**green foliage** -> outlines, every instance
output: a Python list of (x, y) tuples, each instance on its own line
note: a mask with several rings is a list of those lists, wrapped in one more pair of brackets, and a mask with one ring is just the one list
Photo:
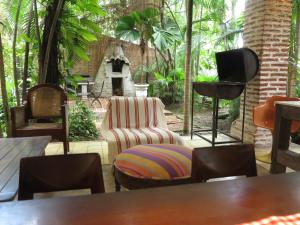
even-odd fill
[(96, 41), (102, 31), (99, 25), (95, 21), (100, 17), (105, 16), (105, 13), (102, 8), (99, 4), (97, 0), (78, 0), (76, 1), (72, 0), (66, 1), (63, 13), (61, 17), (62, 24), (61, 27), (60, 43), (61, 45), (60, 47), (63, 54), (61, 54), (63, 63), (63, 69), (66, 71), (73, 68), (74, 57), (76, 57), (87, 62), (90, 60), (89, 56), (87, 53), (89, 43)]
[(238, 118), (240, 114), (240, 98), (237, 98), (235, 99), (231, 101), (230, 100), (229, 107), (229, 116), (230, 122), (232, 122)]
[(69, 116), (69, 125), (70, 123), (69, 132), (69, 136), (71, 141), (89, 140), (93, 140), (97, 139), (99, 135), (94, 122), (93, 119), (93, 115), (91, 111), (89, 109), (83, 102), (79, 101), (77, 101), (75, 106), (71, 109)]
[(213, 82), (217, 81), (218, 78), (216, 76), (212, 76), (198, 75), (194, 80), (197, 82)]
[(166, 75), (165, 76), (157, 72), (154, 73), (155, 79), (150, 84), (149, 91), (149, 95), (159, 97), (166, 101), (164, 103), (169, 104), (179, 102), (181, 102), (183, 98), (184, 77), (184, 73), (182, 69), (176, 69), (171, 71)]
[(135, 11), (130, 13), (129, 15), (120, 17), (118, 24), (116, 28), (116, 37), (131, 41), (135, 41), (136, 40), (141, 39), (147, 42), (151, 39), (154, 32), (154, 31), (153, 27), (159, 23), (158, 18), (159, 13), (157, 9), (153, 8), (148, 8), (143, 11), (144, 12)]
[[(6, 136), (7, 132), (7, 128), (5, 122), (5, 117), (3, 107), (2, 97), (0, 100), (0, 123), (1, 129), (4, 133), (4, 136)], [(15, 100), (12, 95), (9, 95), (8, 98), (9, 107), (11, 107), (15, 106), (16, 103)]]

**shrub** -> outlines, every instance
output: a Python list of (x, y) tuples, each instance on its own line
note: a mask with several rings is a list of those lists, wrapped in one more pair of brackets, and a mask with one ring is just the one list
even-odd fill
[(240, 113), (240, 98), (237, 98), (233, 100), (230, 103), (229, 114), (229, 118), (231, 123), (239, 117)]
[(71, 109), (69, 116), (69, 137), (71, 141), (88, 140), (93, 140), (97, 139), (99, 134), (96, 128), (96, 126), (93, 120), (93, 114), (89, 109), (83, 102), (79, 101), (77, 101), (75, 106)]

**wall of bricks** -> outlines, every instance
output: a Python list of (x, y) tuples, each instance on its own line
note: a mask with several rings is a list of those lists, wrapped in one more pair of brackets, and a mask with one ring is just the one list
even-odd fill
[[(133, 76), (139, 70), (142, 63), (140, 51), (140, 46), (129, 42), (123, 41), (109, 37), (104, 36), (96, 42), (89, 45), (88, 53), (91, 61), (87, 62), (82, 60), (74, 59), (74, 65), (72, 70), (72, 74), (89, 75), (93, 79), (97, 73), (106, 53), (108, 47), (113, 48), (116, 46), (121, 45), (125, 55), (130, 63), (130, 71)], [(149, 61), (152, 65), (155, 61), (155, 52), (153, 48), (149, 48)]]
[[(245, 17), (244, 40), (244, 46), (250, 48), (256, 52), (260, 60), (260, 71), (254, 80), (249, 83), (247, 89), (245, 131), (245, 140), (249, 142), (253, 143), (257, 146), (271, 146), (271, 133), (264, 129), (256, 128), (253, 123), (252, 115), (253, 107), (265, 102), (266, 98), (275, 95), (280, 95), (285, 96), (287, 88), (288, 66), (288, 58), (289, 50), (288, 50), (290, 31), (291, 19), (291, 8), (292, 10), (291, 0), (246, 0)], [(239, 136), (241, 132), (241, 118), (233, 123), (231, 131), (235, 135)], [(243, 103), (241, 100), (241, 107)], [(242, 113), (242, 107), (240, 111)]]

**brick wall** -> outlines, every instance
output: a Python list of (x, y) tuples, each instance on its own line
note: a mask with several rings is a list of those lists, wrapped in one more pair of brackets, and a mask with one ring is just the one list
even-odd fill
[(128, 10), (129, 12), (136, 11), (142, 11), (147, 8), (159, 8), (161, 4), (160, 5), (161, 1), (159, 0), (138, 0), (140, 1), (134, 0), (129, 0), (128, 3)]
[[(130, 63), (130, 72), (134, 75), (139, 68), (142, 63), (140, 52), (140, 46), (129, 42), (123, 41), (109, 37), (102, 37), (99, 41), (92, 43), (89, 47), (88, 53), (90, 57), (90, 61), (88, 62), (76, 59), (74, 59), (74, 65), (72, 71), (73, 74), (88, 75), (94, 79), (98, 71), (108, 47), (109, 46), (113, 48), (113, 46), (121, 45), (125, 55), (128, 59)], [(155, 52), (153, 48), (149, 48), (149, 61), (152, 65), (155, 61)]]
[[(291, 0), (250, 0), (246, 1), (245, 16), (244, 46), (253, 49), (259, 56), (261, 69), (255, 79), (249, 83), (247, 88), (246, 109), (245, 132), (245, 140), (249, 142), (253, 143), (257, 146), (271, 146), (271, 136), (270, 132), (260, 128), (256, 128), (253, 123), (252, 116), (253, 107), (261, 103), (265, 102), (266, 98), (275, 95), (286, 95), (288, 71), (289, 38), (290, 34), (291, 14)], [(233, 123), (232, 130), (232, 134), (239, 135), (241, 131), (240, 128), (241, 124), (240, 119)], [(242, 110), (240, 110), (241, 114), (242, 116)]]

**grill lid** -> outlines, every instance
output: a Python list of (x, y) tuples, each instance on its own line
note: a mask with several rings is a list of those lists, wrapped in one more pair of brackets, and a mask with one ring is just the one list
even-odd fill
[(255, 77), (258, 71), (259, 67), (259, 61), (257, 56), (255, 52), (248, 48), (241, 48), (238, 49), (221, 52), (216, 53), (216, 59), (218, 75), (220, 81), (237, 82), (247, 83)]

